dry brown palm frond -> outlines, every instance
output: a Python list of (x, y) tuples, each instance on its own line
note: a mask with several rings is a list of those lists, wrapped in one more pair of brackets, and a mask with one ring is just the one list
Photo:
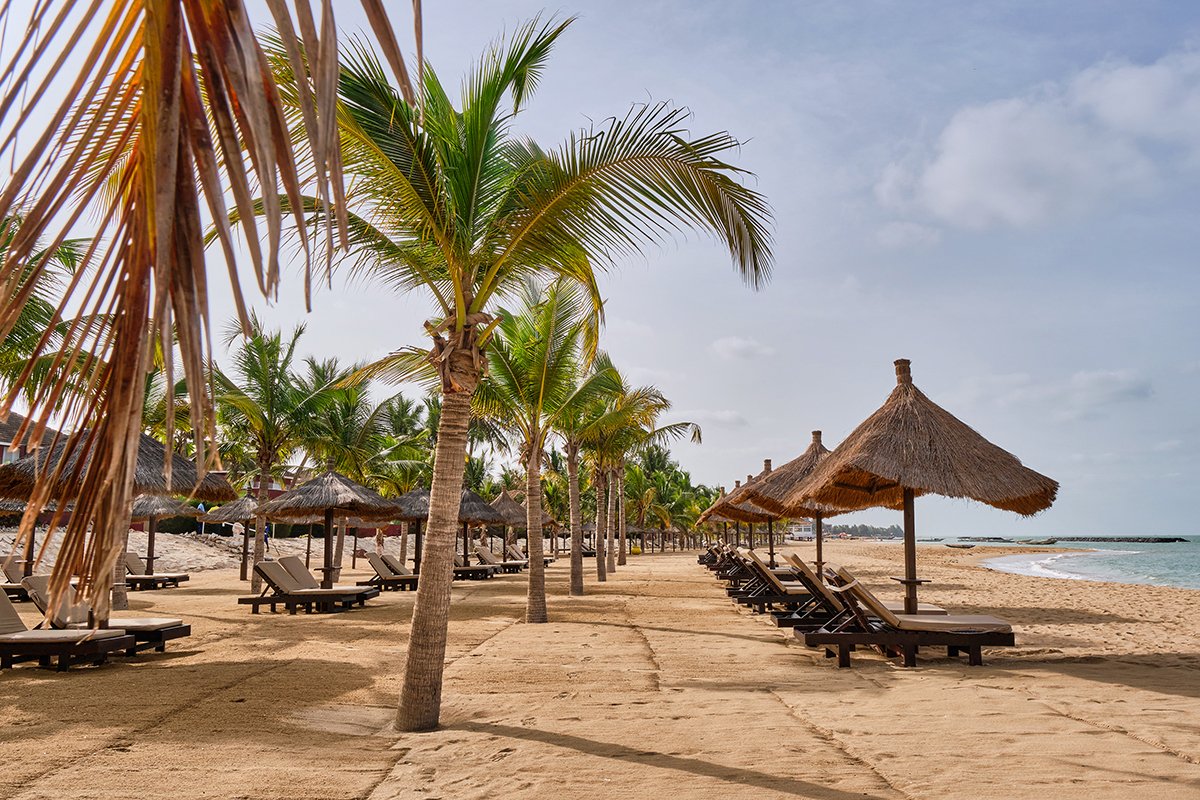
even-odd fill
[[(12, 175), (0, 192), (0, 219), (20, 211), (22, 220), (0, 263), (0, 336), (7, 336), (35, 286), (39, 266), (29, 267), (35, 247), (56, 248), (94, 220), (99, 233), (60, 302), (58, 321), (82, 312), (55, 355), (44, 337), (34, 357), (55, 356), (52, 372), (21, 435), (39, 439), (53, 414), (78, 433), (53, 437), (65, 456), (37, 475), (19, 535), (29, 536), (38, 511), (51, 499), (76, 501), (52, 576), (51, 592), (64, 592), (71, 574), (82, 575), (80, 589), (105, 618), (114, 565), (123, 549), (136, 473), (144, 384), (153, 338), (177, 336), (178, 360), (167, 354), (167, 385), (173, 385), (177, 366), (187, 382), (200, 476), (216, 462), (211, 401), (204, 377), (211, 346), (203, 226), (210, 219), (228, 263), (228, 277), (243, 325), (248, 321), (226, 198), (239, 210), (254, 281), (262, 293), (275, 293), (279, 279), (279, 246), (285, 225), (281, 196), (298, 210), (300, 180), (278, 91), (242, 0), (78, 0), (27, 5), (0, 4), (0, 22), (32, 31), (0, 65), (0, 156), (13, 162)], [(316, 192), (325, 204), (341, 197), (336, 125), (337, 44), (332, 0), (322, 0), (319, 26), (307, 0), (267, 0), (270, 16), (287, 41), (302, 39), (307, 60), (291, 47), (305, 110), (304, 148), (316, 156)], [(398, 47), (377, 0), (361, 0), (402, 84), (407, 82)], [(25, 375), (0, 402), (0, 419), (6, 415), (29, 375)], [(264, 213), (254, 212), (251, 198), (266, 197)], [(345, 220), (337, 213), (320, 218), (327, 227)], [(174, 465), (167, 458), (164, 478), (170, 489)], [(104, 331), (85, 320), (113, 319)], [(293, 211), (293, 221), (303, 229), (307, 219)], [(79, 387), (80, 367), (89, 380)]]

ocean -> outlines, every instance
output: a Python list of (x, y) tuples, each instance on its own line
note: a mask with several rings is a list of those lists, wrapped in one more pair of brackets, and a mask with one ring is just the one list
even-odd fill
[[(1052, 552), (1001, 556), (985, 560), (982, 565), (992, 569), (1017, 574), (1065, 579), (1160, 585), (1200, 589), (1200, 537), (1190, 536), (1182, 543), (1094, 542), (1060, 542), (1045, 546), (1048, 551), (1066, 549), (1079, 552)], [(1013, 538), (1012, 542), (993, 544), (997, 546), (1026, 545), (1020, 538)], [(988, 547), (988, 543), (977, 543), (980, 549)]]

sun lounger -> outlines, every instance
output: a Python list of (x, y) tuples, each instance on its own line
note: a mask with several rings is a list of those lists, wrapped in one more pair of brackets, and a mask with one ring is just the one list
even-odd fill
[(29, 599), (21, 582), (24, 577), (22, 567), (14, 560), (5, 559), (0, 562), (4, 580), (0, 587), (5, 595), (14, 601), (25, 601)]
[(787, 580), (778, 571), (769, 568), (753, 550), (739, 548), (739, 555), (746, 559), (748, 567), (755, 574), (755, 579), (743, 593), (734, 596), (735, 601), (763, 613), (771, 608), (796, 610), (810, 606), (814, 601), (812, 594), (802, 581), (797, 580), (790, 569), (785, 572)]
[(456, 553), (454, 556), (454, 568), (453, 579), (461, 579), (478, 580), (491, 578), (500, 572), (500, 567), (489, 565), (470, 565), (465, 563), (461, 554)]
[[(126, 654), (131, 656), (141, 651), (152, 649), (158, 652), (164, 652), (168, 641), (190, 636), (191, 628), (179, 618), (139, 617), (113, 617), (108, 621), (111, 625), (133, 636), (135, 641), (133, 646), (126, 649)], [(64, 600), (57, 608), (50, 609), (49, 586), (49, 576), (35, 575), (24, 579), (23, 584), (35, 606), (45, 615), (53, 628), (66, 630), (90, 628), (93, 613), (90, 605), (76, 596), (69, 603)]]
[(384, 590), (397, 590), (402, 591), (410, 589), (416, 590), (418, 582), (418, 577), (405, 570), (409, 574), (401, 574), (395, 571), (381, 555), (373, 553), (367, 555), (368, 562), (375, 572), (375, 577), (357, 583), (361, 586), (376, 586)]
[(135, 590), (149, 589), (154, 590), (169, 587), (178, 587), (181, 582), (189, 581), (190, 575), (186, 573), (161, 573), (147, 574), (145, 562), (133, 552), (126, 552), (125, 561), (127, 571), (126, 582), (130, 589)]
[(253, 614), (258, 614), (261, 606), (268, 605), (273, 614), (281, 604), (293, 616), (301, 606), (308, 613), (333, 611), (339, 608), (350, 609), (356, 604), (363, 606), (366, 600), (379, 596), (379, 588), (371, 586), (327, 589), (309, 588), (300, 585), (287, 569), (276, 561), (263, 561), (255, 565), (255, 570), (265, 583), (262, 593), (256, 596), (238, 598), (238, 604), (251, 606)]
[(839, 585), (829, 588), (843, 598), (850, 613), (836, 624), (813, 631), (796, 630), (796, 636), (809, 646), (824, 647), (829, 657), (837, 656), (839, 668), (850, 667), (850, 651), (861, 645), (878, 647), (886, 655), (900, 655), (905, 667), (915, 666), (917, 652), (921, 646), (946, 646), (949, 657), (954, 657), (966, 650), (970, 666), (982, 665), (982, 647), (1014, 646), (1015, 640), (1010, 623), (997, 618), (983, 615), (911, 615), (895, 614), (860, 582), (844, 570), (830, 565), (829, 569)]
[[(817, 597), (824, 612), (833, 612), (832, 617), (845, 609), (843, 602), (817, 575), (804, 561), (794, 554), (786, 554), (784, 557), (795, 572), (796, 577)], [(810, 623), (813, 617), (788, 613), (776, 614), (776, 624), (782, 627), (794, 627)], [(946, 609), (932, 604), (919, 603), (917, 613), (923, 615), (946, 615)], [(892, 613), (903, 613), (903, 601), (881, 601)]]
[[(510, 544), (505, 548), (505, 552), (509, 559), (516, 561), (524, 561), (527, 563), (529, 559), (528, 555), (520, 550), (515, 544)], [(543, 560), (544, 566), (548, 566), (556, 561), (555, 556), (543, 556)]]
[(411, 576), (415, 574), (409, 569), (403, 561), (394, 555), (386, 554), (382, 554), (381, 558), (394, 574), (404, 576)]
[(135, 646), (135, 638), (120, 628), (56, 630), (50, 629), (28, 629), (7, 597), (0, 597), (0, 669), (8, 669), (18, 662), (36, 660), (42, 666), (50, 666), (52, 657), (58, 659), (57, 669), (65, 672), (74, 662), (104, 663), (110, 653), (128, 651)]
[(501, 560), (490, 550), (481, 546), (476, 546), (475, 550), (475, 554), (481, 565), (496, 567), (507, 573), (514, 573), (520, 571), (528, 566), (528, 560)]
[[(305, 589), (322, 589), (320, 582), (306, 567), (303, 560), (296, 556), (285, 556), (275, 559), (294, 579), (299, 587)], [(362, 588), (358, 585), (342, 584), (333, 584), (332, 589), (350, 593), (358, 592)]]

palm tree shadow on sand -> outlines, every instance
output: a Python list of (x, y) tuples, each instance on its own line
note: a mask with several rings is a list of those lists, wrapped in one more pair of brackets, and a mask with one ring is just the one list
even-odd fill
[(634, 749), (622, 745), (537, 729), (490, 723), (463, 721), (447, 728), (547, 744), (602, 758), (619, 759), (629, 762), (711, 778), (748, 787), (760, 788), (818, 800), (843, 800), (881, 797), (858, 792), (848, 792), (785, 776), (718, 764), (698, 759), (675, 756), (656, 751)]

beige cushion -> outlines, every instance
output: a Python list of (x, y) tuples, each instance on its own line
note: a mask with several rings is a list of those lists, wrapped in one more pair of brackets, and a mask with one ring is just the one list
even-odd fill
[(953, 633), (1012, 633), (1011, 625), (1002, 619), (985, 615), (949, 615), (937, 616), (907, 615), (896, 615), (899, 630)]
[[(109, 622), (131, 632), (152, 632), (183, 625), (183, 619), (165, 618), (112, 618)], [(77, 630), (82, 626), (71, 626)]]
[(77, 643), (97, 639), (115, 638), (126, 635), (125, 629), (89, 629), (83, 630), (39, 629), (8, 634), (0, 635), (0, 643), (21, 643), (26, 644), (49, 643)]

